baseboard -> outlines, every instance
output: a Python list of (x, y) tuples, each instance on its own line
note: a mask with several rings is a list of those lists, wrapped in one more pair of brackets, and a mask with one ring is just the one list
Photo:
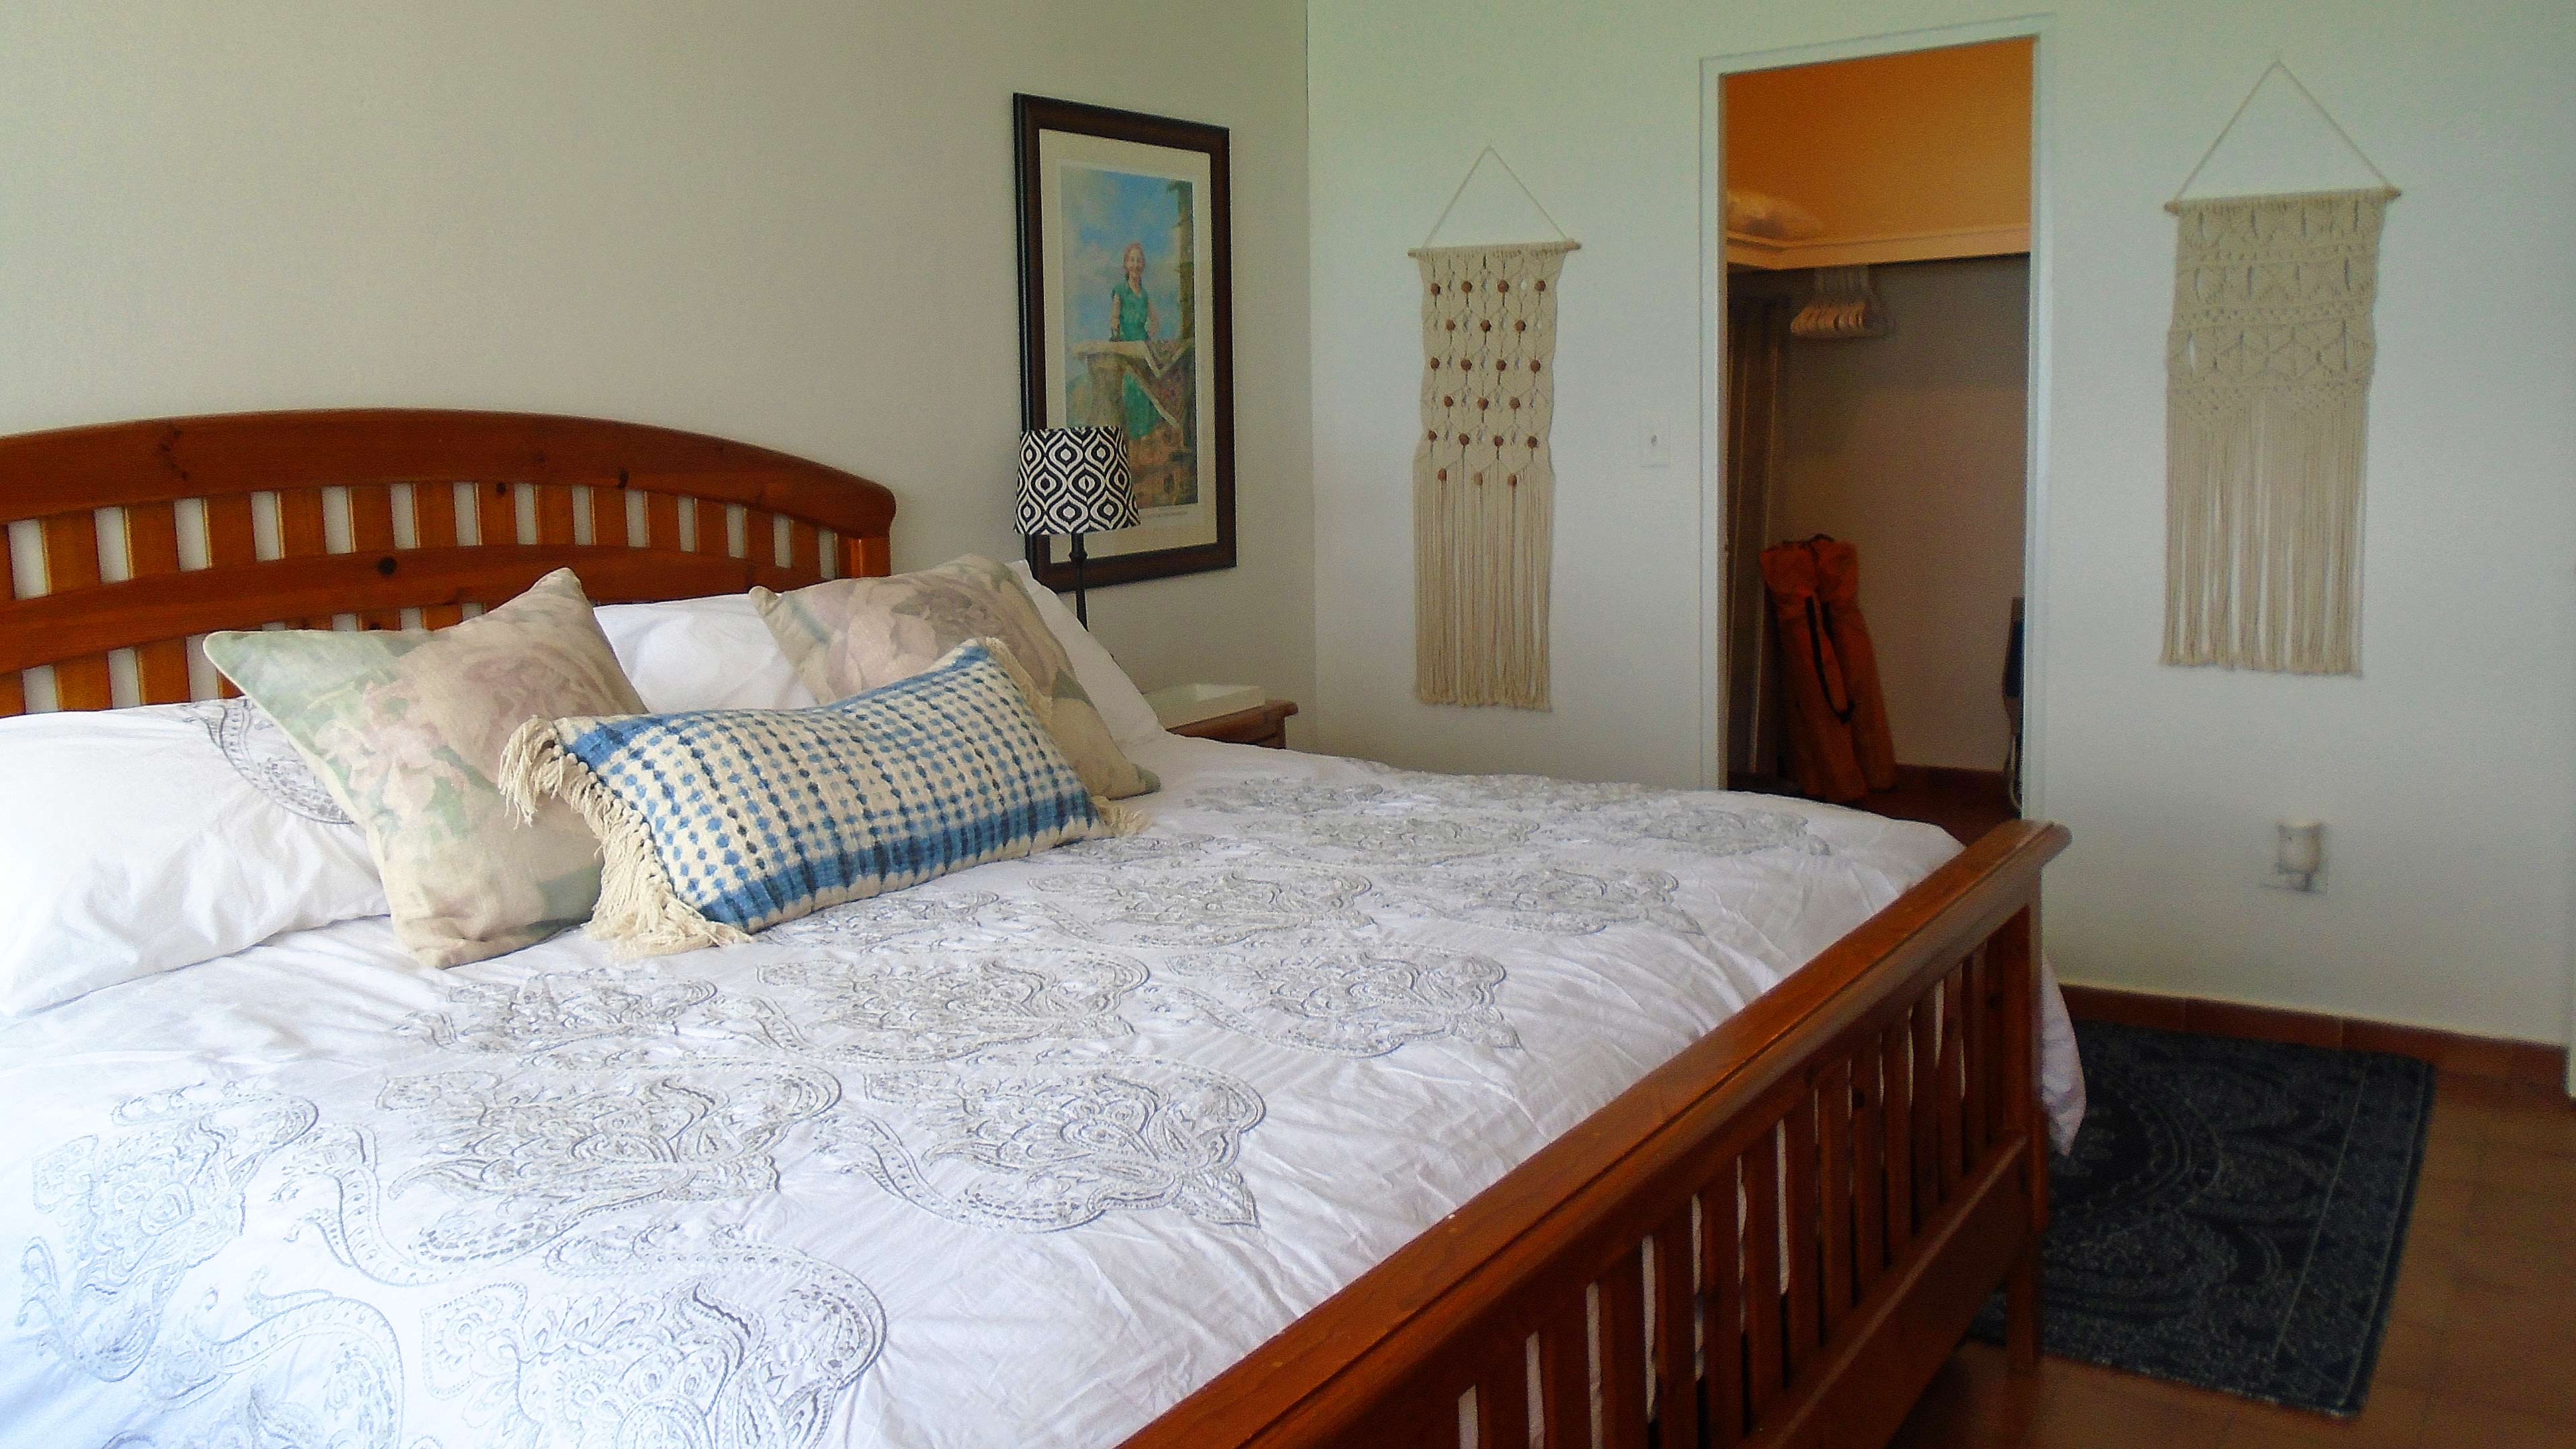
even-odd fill
[(2547, 1044), (2476, 1036), (2429, 1028), (2272, 1007), (2095, 986), (2068, 984), (2061, 986), (2071, 1015), (2077, 1018), (2241, 1038), (2384, 1052), (2425, 1060), (2445, 1072), (2510, 1081), (2565, 1090), (2567, 1049)]
[(1899, 788), (1932, 788), (1975, 789), (2003, 793), (2007, 778), (2003, 771), (1963, 767), (1901, 764), (1896, 765)]
[[(2000, 795), (2006, 788), (2006, 775), (2001, 771), (1961, 767), (1901, 764), (1896, 765), (1899, 789), (1944, 788), (1987, 791)], [(1736, 791), (1794, 795), (1799, 792), (1793, 780), (1783, 777), (1740, 771), (1729, 773), (1727, 789)]]

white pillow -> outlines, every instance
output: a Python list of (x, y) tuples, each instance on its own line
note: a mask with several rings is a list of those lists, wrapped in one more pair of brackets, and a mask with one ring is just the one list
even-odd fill
[(223, 702), (0, 718), (0, 906), (0, 1014), (19, 1016), (118, 982), (234, 953), (280, 933), (387, 913), (386, 899), (362, 831), (348, 820), (275, 723), (245, 698)]
[(1008, 565), (1032, 600), (1045, 623), (1066, 652), (1077, 679), (1118, 745), (1124, 747), (1164, 733), (1151, 707), (1126, 673), (1053, 592), (1038, 582), (1025, 560), (1014, 560)]
[(601, 606), (594, 611), (600, 626), (638, 695), (652, 713), (726, 709), (802, 709), (818, 705), (746, 593), (668, 602)]

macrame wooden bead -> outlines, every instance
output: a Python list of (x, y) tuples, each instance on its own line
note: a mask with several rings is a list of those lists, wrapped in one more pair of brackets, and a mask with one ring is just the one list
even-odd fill
[[(1554, 298), (1546, 293), (1563, 259), (1554, 247), (1426, 248), (1417, 254), (1425, 288), (1425, 359), (1429, 367), (1419, 402), (1427, 438), (1415, 460), (1415, 695), (1429, 704), (1490, 704), (1542, 709), (1549, 706), (1548, 555), (1554, 485), (1540, 427), (1554, 380), (1542, 376), (1555, 354)], [(1484, 431), (1461, 428), (1463, 411), (1473, 411)], [(1496, 481), (1508, 492), (1488, 494), (1483, 486)], [(1521, 459), (1505, 461), (1514, 446), (1526, 449)], [(1455, 480), (1448, 458), (1468, 476)]]

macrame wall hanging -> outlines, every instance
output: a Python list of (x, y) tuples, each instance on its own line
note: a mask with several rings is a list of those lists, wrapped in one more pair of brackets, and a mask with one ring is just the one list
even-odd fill
[[(2277, 59), (2261, 76), (2166, 207), (2179, 217), (2174, 303), (2168, 350), (2168, 570), (2163, 662), (2314, 674), (2358, 674), (2364, 444), (2374, 345), (2372, 318), (2382, 218), (2397, 190), (2289, 69)], [(2288, 80), (2382, 184), (2377, 188), (2191, 200), (2181, 198), (2275, 71)]]
[[(1414, 466), (1417, 698), (1426, 703), (1548, 709), (1553, 476), (1550, 448), (1557, 283), (1565, 255), (1578, 247), (1490, 145), (1479, 154), (1421, 246), (1410, 253), (1422, 270), (1425, 361)], [(1434, 248), (1432, 242), (1485, 159), (1492, 158), (1559, 234), (1552, 242)]]

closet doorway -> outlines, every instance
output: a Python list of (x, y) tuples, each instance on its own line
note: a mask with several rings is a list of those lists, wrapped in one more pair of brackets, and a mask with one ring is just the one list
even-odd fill
[(1720, 75), (1724, 296), (1721, 497), (1723, 764), (1729, 787), (1800, 794), (1941, 824), (1969, 838), (2019, 811), (2021, 645), (2032, 412), (2029, 406), (2034, 39), (2024, 36), (1729, 72)]

